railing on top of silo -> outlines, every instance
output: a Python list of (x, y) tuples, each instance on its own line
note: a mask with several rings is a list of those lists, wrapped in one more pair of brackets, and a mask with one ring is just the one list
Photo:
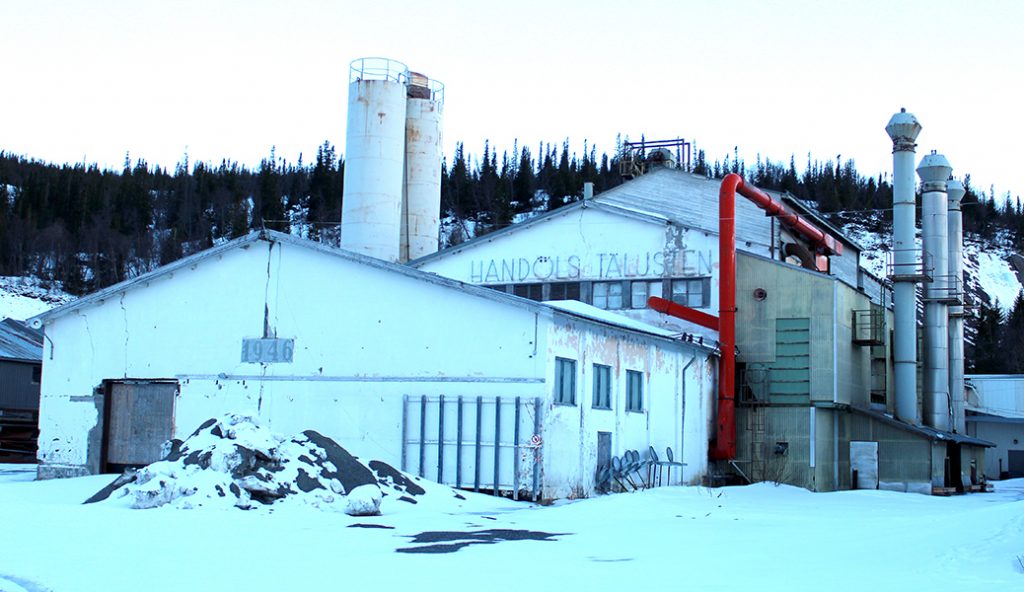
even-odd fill
[(365, 57), (354, 60), (350, 63), (350, 83), (362, 80), (385, 80), (406, 84), (409, 80), (409, 69), (404, 63), (387, 58), (375, 57)]

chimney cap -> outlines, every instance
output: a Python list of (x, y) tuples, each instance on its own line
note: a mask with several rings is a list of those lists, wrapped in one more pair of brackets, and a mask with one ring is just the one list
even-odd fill
[(947, 202), (949, 206), (959, 206), (960, 203), (965, 194), (965, 188), (962, 182), (957, 179), (949, 179), (947, 182)]
[(914, 115), (901, 108), (900, 112), (893, 115), (889, 121), (885, 129), (892, 140), (895, 147), (906, 149), (908, 146), (911, 151), (922, 127)]
[(940, 154), (933, 150), (930, 154), (924, 156), (916, 170), (922, 182), (926, 184), (940, 184), (944, 187), (952, 172), (952, 167), (944, 155)]

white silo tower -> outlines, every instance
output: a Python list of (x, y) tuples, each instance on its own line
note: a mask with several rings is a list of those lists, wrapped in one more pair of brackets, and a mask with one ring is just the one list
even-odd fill
[(408, 95), (406, 116), (405, 157), (405, 214), (403, 218), (401, 255), (403, 260), (415, 259), (437, 251), (439, 244), (439, 229), (442, 147), (442, 129), (444, 98), (444, 85), (414, 71), (409, 75)]
[(388, 261), (400, 261), (403, 186), (405, 163), (406, 113), (408, 70), (403, 63), (383, 58), (360, 58), (351, 63), (350, 70), (341, 237), (342, 248)]

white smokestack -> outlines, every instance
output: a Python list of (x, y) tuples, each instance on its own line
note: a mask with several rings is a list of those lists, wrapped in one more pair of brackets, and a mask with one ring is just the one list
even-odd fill
[(947, 182), (947, 215), (949, 266), (950, 279), (956, 283), (951, 288), (961, 301), (948, 306), (949, 324), (949, 379), (953, 416), (953, 430), (961, 434), (966, 434), (965, 416), (964, 344), (963, 269), (963, 235), (961, 201), (966, 192), (962, 182), (954, 179)]
[(893, 142), (893, 221), (894, 231), (893, 248), (894, 264), (892, 276), (894, 283), (894, 360), (896, 416), (907, 423), (920, 424), (917, 402), (916, 282), (920, 273), (916, 262), (917, 252), (915, 245), (915, 190), (914, 165), (915, 141), (921, 130), (921, 126), (913, 115), (902, 109), (889, 120), (886, 130)]
[(403, 181), (405, 165), (406, 110), (408, 69), (400, 62), (383, 58), (363, 58), (352, 61), (350, 76), (345, 159), (343, 208), (341, 226), (341, 246), (346, 249), (392, 262), (400, 260)]
[(924, 422), (937, 430), (950, 431), (949, 360), (948, 342), (949, 338), (947, 302), (950, 298), (948, 260), (947, 213), (947, 181), (953, 169), (945, 157), (933, 151), (922, 159), (917, 171), (922, 183), (922, 236), (924, 265), (930, 270), (931, 280), (925, 287), (923, 402)]

